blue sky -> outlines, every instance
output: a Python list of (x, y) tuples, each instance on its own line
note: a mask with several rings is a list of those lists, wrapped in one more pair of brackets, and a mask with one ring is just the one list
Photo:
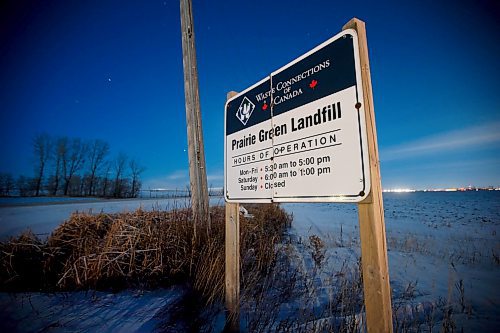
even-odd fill
[[(193, 0), (203, 126), (209, 184), (221, 187), (223, 179), (223, 150), (224, 106), (227, 91), (241, 91), (337, 33), (350, 18), (357, 17), (365, 21), (367, 28), (383, 185), (388, 187), (439, 187), (473, 185), (500, 185), (500, 38), (499, 4), (495, 1), (345, 1), (203, 1)], [(142, 176), (145, 187), (184, 187), (188, 181), (179, 1), (61, 1), (6, 1), (0, 12), (0, 171), (29, 175), (33, 173), (31, 139), (38, 133), (109, 141), (113, 154), (124, 152), (140, 161), (147, 169)]]

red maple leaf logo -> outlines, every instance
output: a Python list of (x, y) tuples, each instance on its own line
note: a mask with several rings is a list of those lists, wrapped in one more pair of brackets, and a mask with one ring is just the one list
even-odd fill
[(268, 107), (267, 103), (265, 101), (263, 107), (262, 105), (262, 110), (266, 110)]
[(318, 82), (317, 81), (313, 79), (309, 85), (310, 88), (313, 89), (315, 88)]

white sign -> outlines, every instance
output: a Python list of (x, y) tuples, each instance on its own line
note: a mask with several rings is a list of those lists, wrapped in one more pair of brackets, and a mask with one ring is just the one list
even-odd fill
[(357, 34), (349, 28), (273, 73), (268, 77), (228, 100), (225, 109), (225, 200), (231, 202), (359, 202), (367, 196), (370, 190), (369, 164), (360, 67)]

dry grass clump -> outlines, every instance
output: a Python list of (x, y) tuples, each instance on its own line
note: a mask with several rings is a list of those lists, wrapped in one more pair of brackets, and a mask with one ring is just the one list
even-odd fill
[[(208, 303), (221, 299), (224, 291), (224, 207), (212, 207), (211, 212), (211, 227), (193, 224), (191, 210), (153, 211), (138, 210), (134, 212), (114, 214), (99, 214), (75, 213), (54, 231), (47, 241), (42, 241), (29, 232), (0, 244), (0, 289), (5, 290), (70, 290), (91, 288), (96, 289), (120, 289), (128, 287), (150, 288), (178, 283), (186, 283), (203, 296)], [(241, 219), (242, 257), (250, 259), (244, 265), (249, 270), (262, 271), (273, 259), (274, 246), (281, 239), (281, 235), (290, 222), (290, 217), (276, 205), (260, 205), (258, 210), (254, 211), (254, 219)]]
[(25, 289), (29, 290), (38, 289), (42, 283), (42, 277), (40, 273), (43, 269), (43, 263), (45, 256), (45, 244), (40, 241), (31, 231), (26, 231), (19, 236), (11, 239), (8, 242), (0, 243), (0, 282), (2, 286), (8, 286), (8, 290), (21, 290)]
[(188, 213), (184, 211), (170, 213), (157, 211), (149, 212), (140, 209), (134, 212), (111, 215), (103, 214), (96, 215), (82, 214), (73, 214), (71, 218), (54, 231), (48, 242), (48, 248), (55, 254), (47, 262), (47, 270), (55, 269), (59, 274), (56, 286), (63, 289), (72, 289), (84, 287), (99, 288), (122, 288), (132, 284), (151, 286), (161, 281), (172, 279), (184, 270), (186, 265), (185, 260), (188, 255), (188, 239), (192, 233), (193, 227), (188, 221)]
[(259, 274), (268, 271), (272, 266), (276, 259), (276, 254), (275, 247), (283, 238), (283, 231), (291, 225), (292, 217), (278, 206), (270, 204), (261, 204), (259, 205), (250, 205), (246, 206), (254, 216), (253, 218), (246, 218), (242, 217), (240, 220), (241, 243), (242, 271), (243, 279), (254, 273)]
[[(250, 218), (240, 217), (240, 231), (241, 281), (243, 289), (252, 289), (264, 278), (271, 268), (275, 266), (278, 253), (276, 247), (282, 240), (286, 229), (291, 225), (292, 217), (277, 205), (273, 204), (244, 205), (254, 217)], [(207, 298), (207, 304), (222, 300), (224, 293), (225, 236), (224, 219), (224, 212), (221, 208), (212, 219), (212, 224), (209, 232), (199, 233), (197, 244), (198, 253), (202, 255), (195, 259), (193, 269), (194, 281), (194, 288)]]

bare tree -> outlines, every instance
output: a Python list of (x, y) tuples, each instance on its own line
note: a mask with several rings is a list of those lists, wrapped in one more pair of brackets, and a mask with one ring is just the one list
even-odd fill
[(110, 181), (109, 176), (111, 172), (111, 163), (107, 162), (105, 162), (103, 170), (103, 173), (104, 177), (100, 178), (99, 177), (100, 183), (100, 192), (102, 197), (107, 197), (109, 189), (108, 188)]
[(122, 152), (112, 161), (107, 160), (110, 150), (109, 144), (101, 140), (93, 140), (89, 142), (85, 142), (78, 138), (59, 137), (55, 139), (46, 134), (40, 134), (33, 138), (33, 150), (35, 158), (35, 178), (21, 176), (15, 180), (6, 174), (0, 174), (0, 195), (10, 195), (15, 189), (19, 190), (20, 195), (38, 196), (46, 192), (52, 195), (99, 196), (107, 197), (112, 196), (119, 198), (137, 196), (141, 186), (140, 175), (146, 170), (135, 159), (131, 160)]
[(57, 139), (54, 155), (54, 173), (51, 178), (50, 189), (52, 195), (57, 195), (62, 176), (62, 171), (63, 161), (68, 159), (67, 158), (69, 147), (69, 141), (67, 137), (62, 137)]
[(131, 159), (129, 163), (129, 167), (131, 171), (132, 180), (131, 187), (131, 191), (130, 196), (132, 197), (136, 197), (141, 185), (139, 177), (141, 173), (145, 171), (145, 167), (141, 166), (135, 159)]
[(88, 195), (95, 195), (95, 184), (98, 170), (103, 166), (106, 157), (109, 152), (109, 146), (106, 142), (99, 140), (94, 140), (89, 147), (89, 184)]
[(63, 157), (62, 161), (63, 173), (65, 183), (64, 188), (64, 195), (67, 196), (70, 183), (75, 173), (81, 169), (84, 163), (84, 159), (85, 155), (87, 149), (85, 145), (80, 139), (76, 138), (71, 140), (70, 148), (67, 153), (62, 156)]
[(115, 177), (114, 188), (114, 197), (121, 197), (123, 191), (122, 187), (123, 183), (123, 179), (122, 179), (125, 168), (128, 158), (125, 153), (120, 153), (117, 157), (114, 164)]
[(17, 188), (20, 196), (33, 196), (35, 192), (35, 188), (36, 184), (35, 179), (27, 177), (21, 175), (17, 178), (16, 183)]
[(0, 196), (10, 196), (15, 184), (15, 182), (13, 176), (9, 173), (0, 173)]
[(35, 195), (39, 196), (42, 185), (43, 178), (46, 165), (51, 155), (51, 151), (52, 141), (48, 134), (37, 134), (33, 140), (33, 146), (35, 161), (35, 179), (34, 177), (35, 185)]

